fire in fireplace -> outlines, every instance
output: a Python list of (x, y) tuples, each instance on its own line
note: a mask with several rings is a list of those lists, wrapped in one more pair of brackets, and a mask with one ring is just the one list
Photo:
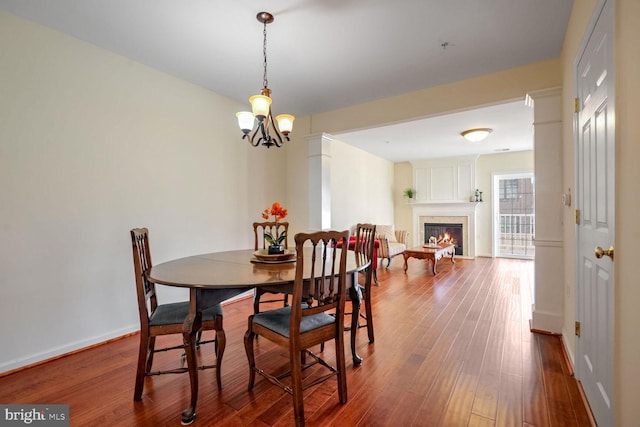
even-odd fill
[(455, 251), (455, 255), (463, 255), (463, 224), (447, 223), (424, 223), (424, 236), (425, 244), (429, 243), (430, 237), (435, 237), (438, 243), (449, 243), (454, 245)]

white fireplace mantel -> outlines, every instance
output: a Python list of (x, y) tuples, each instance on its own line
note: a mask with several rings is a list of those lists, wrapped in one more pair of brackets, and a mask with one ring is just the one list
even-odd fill
[(479, 202), (452, 201), (450, 202), (420, 202), (409, 203), (412, 209), (413, 239), (413, 245), (418, 246), (424, 244), (424, 225), (426, 217), (441, 217), (446, 218), (445, 222), (456, 222), (454, 218), (461, 218), (460, 222), (464, 224), (464, 234), (463, 257), (468, 258), (475, 258), (476, 236), (475, 228), (476, 216), (476, 208)]
[(480, 202), (454, 201), (431, 202), (423, 201), (418, 201), (414, 202), (410, 202), (410, 206), (414, 209), (418, 207), (432, 207), (437, 209), (441, 208), (462, 209), (472, 209), (475, 213), (475, 208)]

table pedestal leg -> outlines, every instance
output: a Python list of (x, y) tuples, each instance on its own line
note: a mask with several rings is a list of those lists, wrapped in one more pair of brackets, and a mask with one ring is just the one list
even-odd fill
[(196, 335), (201, 326), (201, 313), (197, 311), (194, 313), (190, 313), (185, 319), (183, 326), (183, 340), (185, 347), (186, 357), (191, 389), (191, 402), (189, 407), (182, 412), (181, 417), (181, 425), (188, 425), (192, 423), (196, 416), (196, 408), (198, 393), (198, 365), (196, 353)]
[(353, 285), (349, 289), (349, 295), (352, 303), (351, 326), (350, 337), (351, 335), (351, 345), (353, 364), (355, 366), (361, 365), (363, 359), (357, 354), (356, 347), (356, 342), (358, 327), (358, 323), (362, 298), (362, 293), (360, 287), (357, 282), (357, 273), (355, 274)]

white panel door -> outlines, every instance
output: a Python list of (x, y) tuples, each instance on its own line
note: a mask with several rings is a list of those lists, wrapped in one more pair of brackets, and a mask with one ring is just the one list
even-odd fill
[(577, 229), (577, 317), (581, 325), (581, 336), (576, 338), (576, 370), (597, 422), (600, 427), (614, 426), (613, 404), (614, 272), (614, 257), (605, 255), (597, 257), (595, 248), (608, 249), (614, 245), (615, 159), (613, 56), (613, 0), (607, 0), (579, 60), (577, 68), (577, 88), (580, 109), (576, 120), (577, 140), (577, 207), (580, 211), (580, 219)]

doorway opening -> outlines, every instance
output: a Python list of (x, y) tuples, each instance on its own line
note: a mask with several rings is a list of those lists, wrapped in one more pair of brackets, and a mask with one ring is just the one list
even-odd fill
[(534, 178), (533, 173), (517, 173), (515, 174), (502, 174), (493, 176), (494, 211), (495, 215), (494, 236), (494, 254), (498, 257), (533, 259), (535, 254), (534, 242), (535, 224), (534, 197)]

